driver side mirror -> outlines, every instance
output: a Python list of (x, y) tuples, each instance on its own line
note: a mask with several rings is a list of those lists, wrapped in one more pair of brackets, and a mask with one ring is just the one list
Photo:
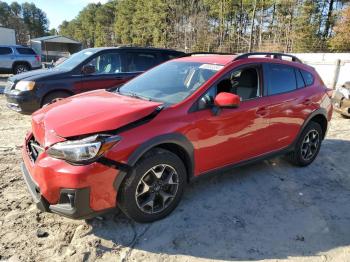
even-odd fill
[(214, 100), (214, 103), (217, 107), (222, 108), (236, 108), (239, 106), (240, 102), (240, 98), (238, 95), (226, 92), (219, 92), (221, 93), (217, 94)]
[(95, 66), (91, 65), (86, 65), (82, 67), (82, 72), (84, 75), (88, 75), (93, 74), (97, 71), (96, 70)]

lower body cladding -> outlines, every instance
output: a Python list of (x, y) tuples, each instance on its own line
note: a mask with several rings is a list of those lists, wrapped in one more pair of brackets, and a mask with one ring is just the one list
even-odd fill
[(25, 181), (35, 203), (40, 210), (47, 212), (51, 212), (75, 219), (84, 219), (93, 217), (116, 207), (116, 198), (117, 194), (114, 185), (115, 180), (119, 173), (118, 170), (108, 167), (98, 163), (94, 163), (84, 166), (73, 166), (61, 160), (50, 158), (45, 152), (39, 155), (35, 162), (30, 158), (27, 150), (24, 146), (22, 152), (24, 162), (22, 165), (22, 171)]
[(350, 117), (350, 99), (348, 99), (345, 97), (343, 95), (340, 91), (336, 90), (332, 98), (332, 102), (334, 107), (334, 110), (341, 114), (345, 116)]

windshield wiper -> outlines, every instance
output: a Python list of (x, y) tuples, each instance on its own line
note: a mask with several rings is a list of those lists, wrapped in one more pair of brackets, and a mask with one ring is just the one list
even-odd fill
[(144, 100), (151, 101), (152, 101), (152, 99), (148, 97), (136, 94), (137, 93), (131, 92), (120, 92), (119, 88), (116, 90), (119, 94), (128, 96)]

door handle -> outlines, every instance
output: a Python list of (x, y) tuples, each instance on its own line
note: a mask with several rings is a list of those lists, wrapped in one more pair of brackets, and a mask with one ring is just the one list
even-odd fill
[(310, 99), (305, 99), (303, 102), (304, 105), (311, 105), (312, 104), (312, 100)]
[(260, 108), (256, 111), (256, 113), (257, 115), (262, 116), (266, 116), (268, 113), (268, 111), (266, 107), (262, 107)]

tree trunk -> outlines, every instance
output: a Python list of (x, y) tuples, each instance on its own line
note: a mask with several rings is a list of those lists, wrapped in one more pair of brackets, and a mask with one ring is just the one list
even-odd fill
[(329, 6), (325, 28), (323, 36), (324, 39), (328, 37), (329, 35), (330, 26), (332, 17), (333, 6), (334, 4), (334, 0), (330, 0), (329, 5)]
[(254, 3), (254, 5), (252, 17), (251, 28), (250, 32), (249, 47), (248, 52), (251, 52), (252, 50), (253, 41), (253, 37), (254, 25), (256, 12), (257, 0), (255, 0)]
[(262, 0), (261, 12), (259, 29), (259, 50), (261, 49), (262, 41), (263, 24), (264, 12), (264, 0)]

